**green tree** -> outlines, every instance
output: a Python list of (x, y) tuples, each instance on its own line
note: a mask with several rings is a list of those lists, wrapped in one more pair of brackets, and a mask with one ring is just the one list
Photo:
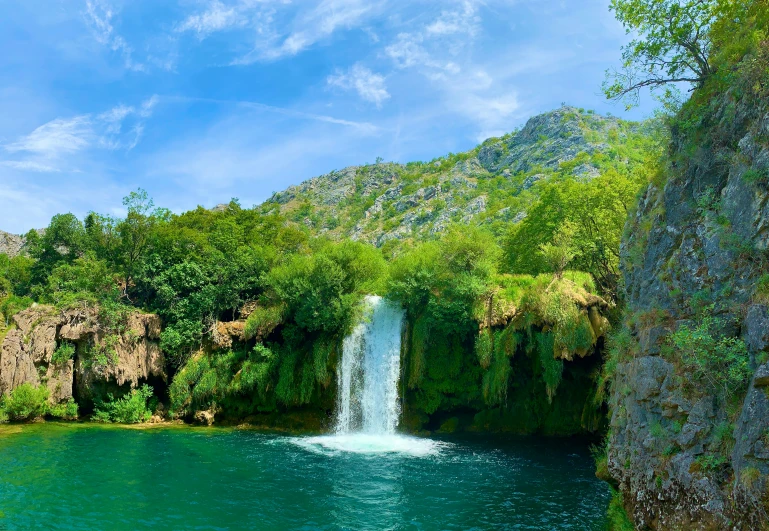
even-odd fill
[[(504, 242), (504, 262), (509, 272), (535, 275), (559, 269), (547, 258), (560, 249), (555, 240), (566, 224), (571, 224), (574, 233), (570, 235), (570, 267), (592, 274), (604, 296), (611, 298), (615, 297), (619, 275), (619, 251), (622, 232), (630, 209), (640, 188), (649, 181), (653, 158), (649, 162), (649, 168), (641, 167), (628, 176), (612, 170), (587, 182), (570, 178), (543, 185), (539, 199), (530, 209), (526, 218), (511, 228)], [(532, 252), (533, 248), (548, 252)]]
[(712, 42), (710, 29), (717, 17), (729, 0), (612, 0), (610, 6), (616, 17), (623, 25), (627, 33), (640, 36), (622, 48), (623, 64), (621, 70), (608, 70), (603, 89), (609, 99), (625, 100), (628, 108), (638, 105), (640, 89), (661, 87), (674, 83), (690, 83), (699, 88), (715, 71), (710, 61)]
[(120, 237), (120, 260), (125, 278), (126, 290), (133, 282), (136, 268), (148, 248), (149, 240), (154, 227), (161, 221), (170, 218), (170, 212), (164, 209), (155, 209), (153, 201), (148, 196), (146, 190), (140, 189), (131, 193), (123, 199), (123, 204), (127, 209), (126, 217), (117, 224), (117, 232)]
[(539, 248), (540, 253), (544, 259), (554, 272), (557, 279), (561, 279), (565, 270), (577, 254), (575, 250), (574, 239), (576, 232), (576, 227), (573, 223), (566, 221), (558, 230), (555, 234), (551, 242), (541, 244)]
[(31, 271), (32, 283), (42, 285), (46, 283), (46, 278), (59, 263), (71, 263), (83, 253), (86, 248), (86, 235), (84, 225), (73, 213), (54, 215), (44, 234), (40, 236), (36, 231), (30, 231), (26, 237), (29, 254), (35, 261)]

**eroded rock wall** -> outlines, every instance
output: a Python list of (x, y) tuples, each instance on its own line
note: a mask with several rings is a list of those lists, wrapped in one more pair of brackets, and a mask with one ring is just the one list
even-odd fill
[[(0, 349), (0, 395), (12, 392), (17, 387), (25, 383), (35, 386), (45, 384), (49, 390), (51, 403), (65, 402), (77, 392), (80, 396), (88, 396), (93, 385), (100, 382), (113, 382), (118, 386), (129, 385), (133, 388), (150, 377), (165, 378), (163, 355), (159, 347), (161, 324), (159, 316), (136, 313), (129, 315), (124, 329), (119, 333), (111, 333), (100, 324), (98, 309), (88, 308), (60, 311), (48, 306), (34, 306), (14, 316), (15, 328), (9, 331)], [(55, 353), (63, 343), (70, 343), (76, 350), (70, 359), (56, 359)]]
[[(635, 342), (634, 359), (619, 364), (612, 387), (608, 458), (610, 473), (622, 491), (625, 504), (638, 529), (763, 529), (767, 521), (769, 457), (769, 365), (763, 363), (769, 350), (769, 315), (765, 298), (757, 290), (758, 281), (767, 274), (769, 239), (769, 102), (755, 92), (761, 87), (743, 70), (741, 79), (728, 91), (713, 98), (699, 125), (688, 130), (674, 130), (666, 183), (649, 185), (629, 223), (622, 250), (629, 327)], [(749, 351), (752, 377), (748, 390), (736, 397), (736, 403), (729, 404), (674, 361), (677, 355), (668, 337), (683, 325), (697, 326), (705, 313), (713, 318), (724, 336), (743, 340)]]

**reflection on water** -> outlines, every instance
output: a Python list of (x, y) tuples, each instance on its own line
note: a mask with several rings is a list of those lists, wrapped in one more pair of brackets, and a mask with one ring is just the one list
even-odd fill
[(384, 437), (367, 436), (287, 437), (232, 430), (212, 429), (127, 430), (45, 424), (28, 426), (0, 438), (0, 529), (108, 529), (113, 530), (197, 529), (324, 530), (371, 529), (464, 530), (469, 529), (602, 530), (608, 495), (606, 486), (595, 478), (587, 446), (572, 440), (460, 438), (437, 440), (400, 436)]

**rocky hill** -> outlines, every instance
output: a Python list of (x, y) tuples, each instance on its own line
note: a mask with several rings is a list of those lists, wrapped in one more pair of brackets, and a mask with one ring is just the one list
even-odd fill
[(492, 138), (468, 152), (453, 154), (427, 162), (400, 164), (379, 162), (371, 165), (350, 167), (314, 178), (275, 194), (262, 207), (267, 210), (277, 208), (291, 219), (323, 234), (338, 238), (347, 237), (381, 247), (415, 239), (427, 238), (446, 229), (452, 223), (487, 225), (498, 234), (526, 216), (526, 210), (536, 198), (541, 185), (564, 176), (588, 180), (610, 169), (627, 173), (641, 159), (646, 131), (644, 125), (598, 115), (590, 111), (565, 106), (557, 110), (531, 118), (523, 128), (499, 138)]

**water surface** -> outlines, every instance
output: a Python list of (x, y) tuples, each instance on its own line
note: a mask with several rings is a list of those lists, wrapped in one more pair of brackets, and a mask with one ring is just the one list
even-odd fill
[(220, 530), (250, 529), (269, 530), (476, 530), (499, 529), (522, 530), (602, 530), (608, 498), (607, 487), (595, 478), (587, 445), (571, 440), (524, 438), (455, 437), (430, 441), (402, 439), (396, 449), (373, 440), (292, 437), (238, 430), (177, 428), (143, 430), (81, 425), (48, 423), (0, 428), (0, 529), (164, 530), (169, 529)]

